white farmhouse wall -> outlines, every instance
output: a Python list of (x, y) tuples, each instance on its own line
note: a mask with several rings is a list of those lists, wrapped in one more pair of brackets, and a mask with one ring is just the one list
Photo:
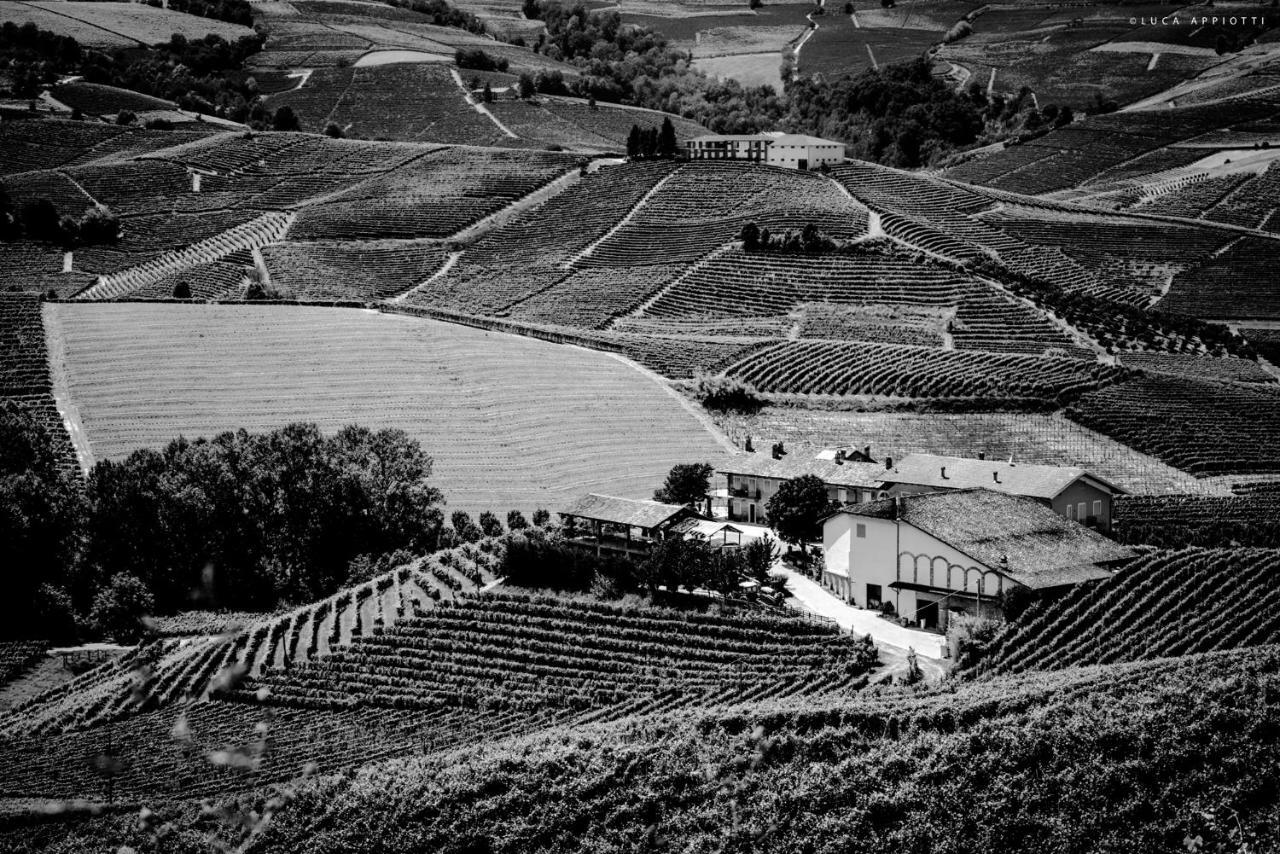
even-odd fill
[[(889, 585), (894, 581), (897, 547), (897, 525), (894, 521), (839, 513), (824, 525), (824, 541), (828, 584), (847, 601), (864, 606), (867, 600), (867, 584), (881, 585), (883, 601), (893, 601)], [(858, 538), (857, 533), (859, 525), (863, 526), (864, 536)], [(831, 542), (827, 543), (829, 530)]]
[(985, 567), (977, 561), (920, 529), (905, 524), (900, 526), (900, 547), (898, 553), (898, 580), (982, 596), (996, 596), (1009, 581), (993, 569)]
[[(847, 601), (865, 608), (868, 602), (867, 585), (879, 585), (881, 601), (892, 603), (896, 613), (913, 619), (922, 605), (932, 602), (938, 603), (938, 628), (945, 628), (948, 610), (953, 608), (998, 617), (995, 597), (1015, 582), (920, 529), (895, 521), (840, 513), (824, 525), (825, 584)], [(891, 587), (896, 581), (939, 589), (928, 591), (896, 589)], [(856, 533), (861, 524), (864, 535), (860, 538)]]

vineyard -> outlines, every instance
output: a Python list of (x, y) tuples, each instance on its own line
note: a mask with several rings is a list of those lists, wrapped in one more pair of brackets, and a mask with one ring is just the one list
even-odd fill
[(1225, 317), (1269, 320), (1280, 319), (1280, 299), (1274, 286), (1274, 278), (1280, 241), (1258, 238), (1243, 238), (1208, 263), (1174, 277), (1168, 293), (1157, 305), (1161, 310), (1207, 318)]
[(380, 178), (374, 178), (302, 211), (290, 232), (291, 240), (331, 239), (354, 240), (384, 238), (445, 237), (498, 210), (577, 166), (579, 158), (558, 153), (452, 148), (425, 155)]
[(55, 4), (19, 3), (5, 9), (5, 19), (19, 25), (31, 22), (43, 30), (73, 37), (81, 44), (98, 47), (134, 47), (166, 42), (174, 33), (193, 40), (212, 34), (231, 41), (254, 34), (250, 28), (213, 19), (199, 17), (143, 4), (118, 5), (96, 2), (71, 0)]
[[(40, 792), (69, 798), (101, 792), (103, 781), (92, 775), (92, 758), (109, 738), (128, 759), (112, 786), (126, 794), (195, 797), (291, 779), (309, 761), (327, 773), (366, 763), (372, 753), (380, 756), (441, 751), (481, 738), (496, 739), (570, 721), (577, 727), (643, 714), (715, 707), (763, 699), (849, 695), (862, 687), (876, 658), (873, 646), (796, 617), (686, 612), (513, 595), (461, 596), (437, 581), (434, 595), (403, 598), (405, 588), (469, 566), (455, 557), (433, 558), (434, 571), (406, 567), (361, 588), (389, 593), (347, 591), (308, 609), (255, 626), (232, 640), (211, 641), (213, 653), (189, 653), (191, 668), (148, 671), (143, 688), (91, 706), (92, 719), (50, 718), (45, 710), (56, 698), (85, 696), (86, 682), (58, 689), (21, 711), (29, 718), (45, 718), (39, 726), (25, 725), (0, 754), (17, 770), (3, 782), (3, 793)], [(194, 753), (253, 740), (256, 722), (267, 722), (271, 750), (261, 742), (251, 772), (190, 761)], [(150, 711), (201, 685), (236, 663), (249, 668), (249, 678), (233, 687), (215, 680), (212, 699), (181, 706), (182, 737), (166, 738), (157, 727), (173, 727), (174, 710)], [(121, 721), (121, 706), (138, 695), (154, 697)], [(392, 619), (386, 595), (399, 603)]]
[(985, 673), (1035, 671), (1186, 655), (1276, 643), (1280, 638), (1280, 552), (1269, 549), (1213, 549), (1194, 548), (1171, 552), (1156, 551), (1144, 556), (1106, 581), (1076, 587), (1067, 595), (1038, 604), (1006, 625), (988, 645), (978, 668)]
[(7, 685), (40, 662), (46, 656), (49, 644), (43, 641), (18, 641), (14, 642), (0, 642), (0, 686)]
[[(108, 778), (91, 770), (94, 748), (151, 741), (147, 753), (123, 749), (115, 789), (156, 804), (181, 784), (193, 798), (232, 789), (312, 756), (320, 769), (362, 761), (361, 771), (299, 783), (258, 843), (265, 850), (304, 848), (326, 854), (354, 850), (448, 850), (459, 844), (500, 844), (495, 850), (570, 849), (584, 838), (641, 844), (656, 835), (660, 845), (712, 850), (729, 840), (767, 837), (781, 850), (800, 850), (816, 834), (841, 850), (925, 850), (938, 832), (970, 851), (1090, 850), (1091, 840), (1111, 838), (1122, 851), (1155, 851), (1192, 830), (1206, 839), (1226, 839), (1232, 824), (1187, 810), (1193, 804), (1218, 804), (1246, 792), (1241, 820), (1267, 830), (1274, 814), (1269, 795), (1277, 764), (1266, 698), (1276, 691), (1277, 650), (1261, 648), (1167, 660), (1003, 676), (936, 689), (881, 690), (852, 696), (764, 698), (727, 708), (694, 708), (594, 725), (567, 722), (513, 733), (499, 725), (458, 749), (438, 753), (413, 725), (420, 713), (366, 708), (342, 712), (212, 704), (193, 709), (176, 728), (171, 717), (152, 715), (121, 728), (49, 740), (49, 757), (5, 752), (25, 785), (103, 797)], [(144, 845), (135, 806), (124, 813), (6, 829), (0, 839), (16, 851), (67, 854), (99, 843)], [(171, 845), (207, 845), (208, 825), (179, 821), (166, 838)], [(989, 820), (991, 810), (1021, 815), (1017, 829)], [(865, 803), (854, 819), (832, 804)], [(207, 749), (222, 765), (215, 767), (198, 759)], [(370, 820), (392, 810), (396, 821)]]
[(330, 431), (348, 424), (406, 429), (435, 460), (432, 480), (454, 507), (470, 510), (551, 507), (587, 491), (626, 495), (650, 493), (674, 463), (719, 458), (725, 447), (659, 383), (609, 355), (435, 321), (356, 310), (290, 306), (99, 305), (67, 303), (49, 306), (50, 321), (64, 346), (69, 388), (96, 459), (117, 457), (141, 447), (160, 447), (178, 436), (208, 436), (226, 429), (264, 430), (307, 419)]
[(112, 86), (78, 81), (56, 85), (51, 91), (54, 98), (61, 103), (89, 115), (113, 115), (125, 110), (137, 112), (152, 110), (173, 110), (176, 106), (171, 102)]
[(77, 456), (54, 400), (40, 298), (36, 294), (0, 293), (0, 403), (12, 403), (25, 410), (44, 428), (54, 448), (58, 450), (61, 467), (69, 473), (80, 473)]
[(1240, 384), (1206, 381), (1153, 373), (1084, 395), (1067, 409), (1067, 415), (1079, 423), (1117, 439), (1136, 449), (1197, 475), (1268, 473), (1280, 471), (1280, 395), (1275, 388), (1257, 383)]
[(307, 300), (354, 300), (371, 302), (387, 298), (412, 288), (427, 278), (444, 263), (447, 253), (440, 244), (428, 241), (373, 241), (365, 243), (350, 242), (338, 244), (291, 242), (267, 245), (261, 252), (274, 291), (288, 298)]
[(1119, 112), (1091, 117), (1030, 140), (964, 162), (945, 171), (948, 178), (1028, 195), (1070, 191), (1085, 184), (1120, 180), (1192, 163), (1205, 156), (1204, 149), (1172, 149), (1167, 147), (1221, 129), (1236, 126), (1274, 114), (1275, 93), (1263, 91), (1251, 96), (1236, 98), (1219, 103), (1191, 104), (1160, 110)]
[(289, 105), (297, 115), (305, 131), (319, 133), (330, 121), (348, 129), (351, 135), (415, 142), (429, 142), (477, 145), (500, 145), (512, 141), (492, 120), (475, 110), (452, 79), (449, 68), (433, 63), (354, 67), (316, 68), (300, 88), (270, 96), (266, 101), (273, 111)]
[(1125, 376), (1120, 369), (1072, 358), (990, 354), (974, 351), (945, 351), (905, 346), (820, 342), (781, 343), (756, 353), (726, 371), (766, 393), (821, 395), (877, 395), (925, 398), (980, 398), (1054, 401), (1113, 384)]
[(1113, 503), (1113, 522), (1122, 541), (1133, 544), (1147, 544), (1163, 548), (1178, 548), (1190, 546), (1223, 547), (1238, 545), (1280, 548), (1280, 495), (1269, 491), (1231, 496), (1176, 495), (1164, 496), (1120, 496)]
[(95, 123), (55, 120), (7, 121), (0, 124), (0, 174), (7, 175), (34, 170), (57, 168), (102, 161), (113, 161), (205, 138), (210, 131), (149, 131), (138, 128)]
[(430, 556), (293, 611), (251, 619), (240, 626), (207, 626), (213, 633), (184, 642), (161, 635), (153, 641), (36, 696), (0, 716), (0, 731), (10, 736), (29, 737), (79, 731), (131, 717), (139, 713), (181, 705), (206, 698), (211, 691), (223, 690), (238, 680), (324, 656), (416, 613), (476, 590), (493, 581), (494, 543), (486, 541)]

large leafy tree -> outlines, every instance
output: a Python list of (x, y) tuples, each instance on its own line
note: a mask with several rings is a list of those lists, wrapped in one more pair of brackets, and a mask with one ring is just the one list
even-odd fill
[(662, 487), (655, 491), (654, 500), (671, 504), (679, 504), (698, 507), (705, 503), (710, 489), (710, 482), (714, 469), (709, 463), (676, 464), (669, 472)]
[(350, 562), (359, 555), (378, 555), (403, 548), (420, 551), (435, 547), (442, 522), (441, 495), (428, 481), (432, 460), (403, 431), (348, 427), (326, 438), (314, 424), (294, 424), (269, 433), (226, 432), (208, 440), (176, 440), (162, 451), (141, 450), (120, 461), (99, 463), (91, 474), (87, 490), (91, 504), (87, 555), (90, 572), (76, 592), (82, 608), (88, 608), (94, 590), (117, 573), (130, 572), (154, 593), (160, 613), (191, 605), (258, 607), (312, 599), (337, 589), (347, 576)]
[(84, 502), (83, 494), (75, 475), (62, 469), (53, 441), (42, 425), (20, 406), (0, 402), (0, 550), (5, 568), (5, 596), (0, 601), (0, 637), (62, 636), (69, 630), (70, 614), (64, 589), (72, 582), (80, 548)]
[(839, 505), (829, 499), (826, 484), (815, 475), (805, 475), (782, 482), (767, 503), (766, 507), (769, 524), (783, 541), (793, 546), (799, 546), (812, 541), (820, 536), (820, 519)]

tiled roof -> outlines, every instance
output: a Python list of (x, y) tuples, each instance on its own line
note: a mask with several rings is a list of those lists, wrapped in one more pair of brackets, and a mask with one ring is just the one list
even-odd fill
[(750, 141), (761, 141), (771, 143), (779, 143), (785, 145), (843, 145), (837, 141), (825, 139), (813, 136), (800, 134), (769, 133), (759, 134), (710, 134), (689, 138), (688, 142)]
[(834, 461), (797, 454), (789, 454), (777, 459), (766, 453), (752, 453), (735, 456), (723, 463), (718, 469), (721, 473), (752, 476), (786, 480), (806, 475), (813, 475), (822, 479), (825, 483), (839, 487), (878, 488), (885, 469), (881, 463), (847, 462), (838, 465)]
[(1081, 468), (922, 454), (911, 454), (898, 461), (893, 468), (882, 473), (881, 479), (887, 483), (897, 483), (951, 489), (979, 488), (1010, 494), (1052, 499), (1081, 477), (1089, 477), (1115, 492), (1123, 491)]
[(650, 500), (624, 498), (591, 493), (580, 497), (558, 512), (567, 515), (617, 524), (622, 524), (645, 528), (654, 528), (679, 515), (696, 515), (685, 506), (668, 504)]
[(896, 519), (924, 531), (989, 568), (994, 569), (1031, 588), (1045, 588), (1110, 577), (1112, 572), (1107, 565), (1133, 557), (1133, 550), (1060, 515), (1034, 499), (1008, 495), (983, 489), (910, 495), (842, 508), (840, 513), (886, 519)]

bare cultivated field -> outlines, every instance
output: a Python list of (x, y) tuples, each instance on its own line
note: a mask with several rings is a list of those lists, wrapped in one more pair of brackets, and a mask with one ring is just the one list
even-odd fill
[(780, 51), (763, 53), (730, 55), (699, 59), (695, 63), (697, 68), (712, 77), (720, 80), (733, 79), (748, 87), (767, 85), (781, 91), (781, 80), (780, 71), (782, 58)]
[(435, 459), (433, 479), (455, 509), (555, 508), (586, 490), (647, 498), (675, 462), (718, 461), (726, 450), (691, 412), (656, 380), (610, 355), (444, 323), (360, 310), (263, 306), (86, 305), (50, 304), (45, 320), (62, 340), (68, 387), (96, 459), (118, 458), (140, 447), (159, 447), (181, 434), (193, 438), (231, 429), (265, 430), (296, 421), (315, 421), (327, 432), (355, 422), (371, 428), (396, 427), (412, 434)]
[(73, 37), (82, 44), (93, 46), (130, 46), (140, 43), (149, 45), (167, 41), (176, 33), (195, 39), (213, 33), (229, 40), (253, 35), (253, 29), (244, 26), (130, 2), (12, 2), (4, 3), (2, 19), (20, 24), (32, 22), (42, 29)]
[(969, 414), (866, 413), (854, 412), (773, 409), (725, 426), (738, 444), (751, 434), (755, 448), (767, 448), (773, 441), (782, 440), (792, 453), (803, 454), (805, 449), (835, 445), (861, 447), (869, 445), (876, 460), (919, 452), (972, 457), (981, 452), (994, 459), (1081, 466), (1132, 492), (1145, 495), (1187, 492), (1230, 494), (1228, 483), (1208, 483), (1057, 415), (999, 413)]
[(781, 51), (783, 47), (799, 38), (804, 33), (803, 19), (799, 19), (796, 24), (779, 26), (757, 27), (745, 26), (719, 27), (699, 32), (692, 52), (696, 60), (711, 57)]

